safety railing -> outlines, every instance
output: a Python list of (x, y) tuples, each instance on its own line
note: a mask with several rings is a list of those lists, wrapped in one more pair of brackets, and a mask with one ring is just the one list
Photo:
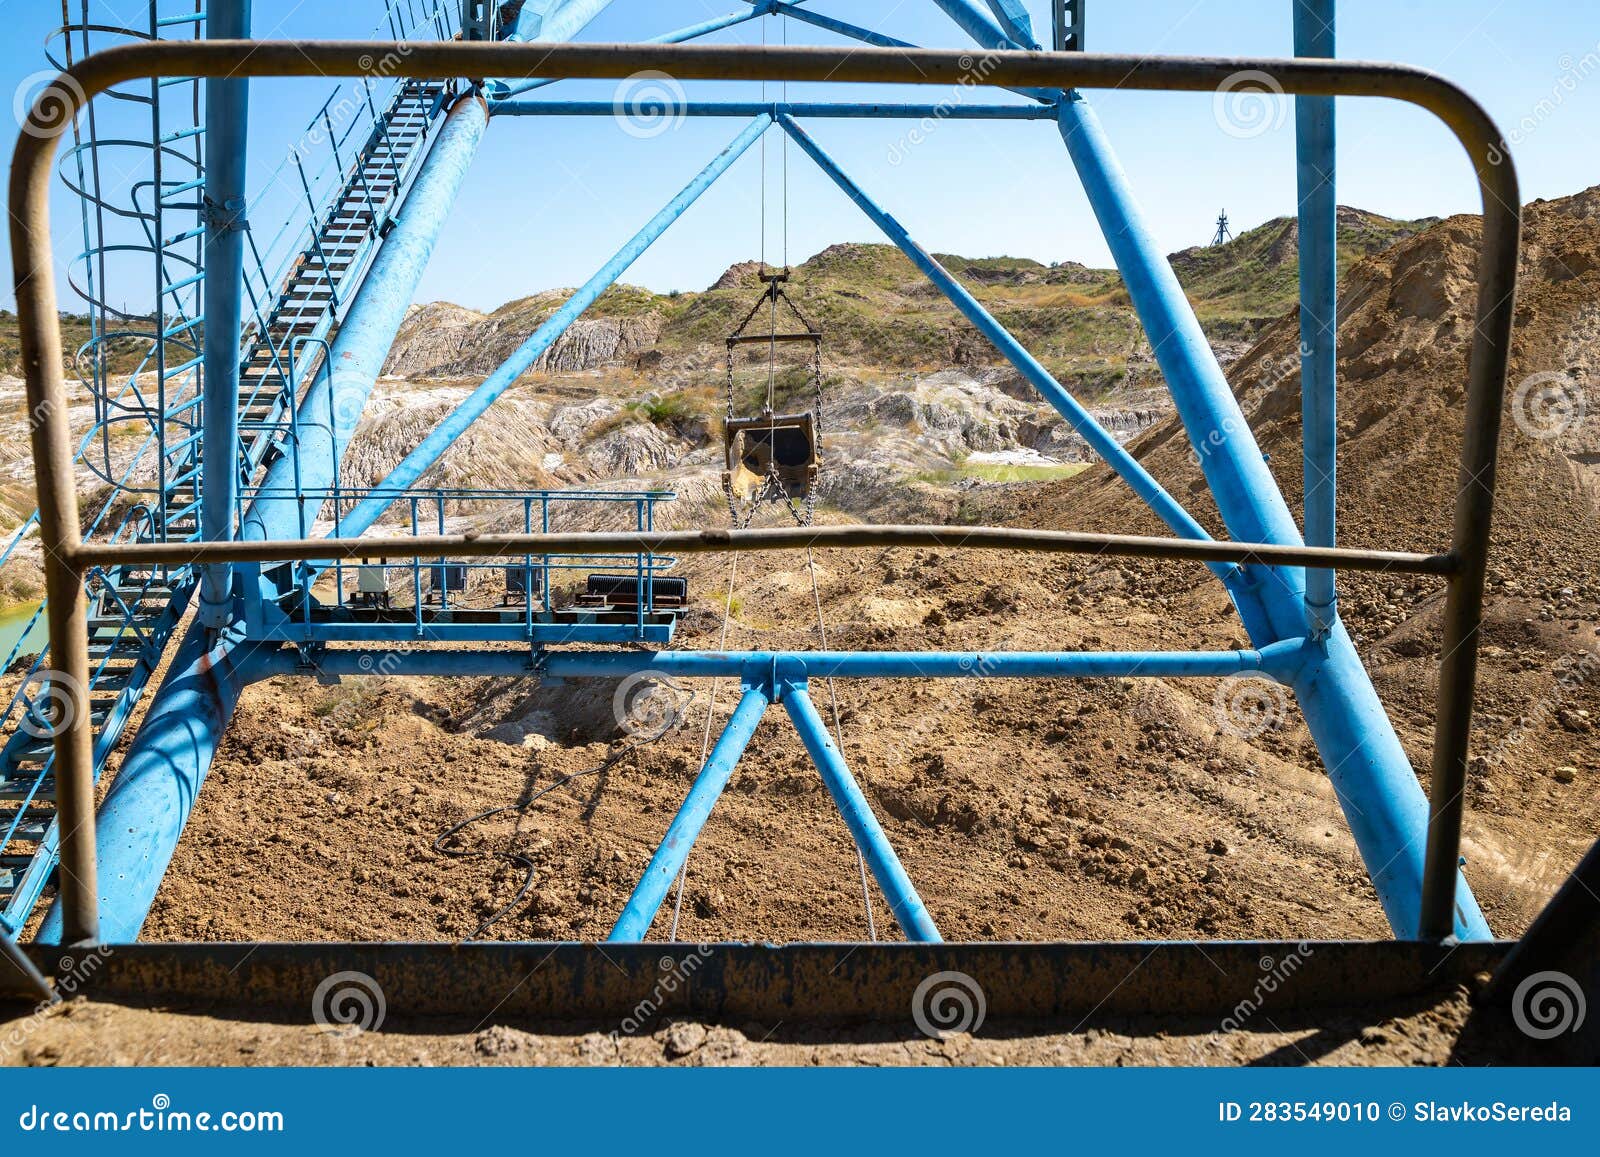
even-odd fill
[[(47, 165), (62, 126), (35, 111), (15, 151), (10, 209), (21, 241), (16, 250), (19, 321), (31, 408), (45, 417), (35, 454), (51, 588), (66, 595), (50, 607), (51, 644), (68, 675), (81, 681), (88, 671), (82, 578), (89, 568), (119, 558), (158, 562), (280, 562), (329, 558), (503, 558), (569, 551), (729, 552), (809, 545), (851, 547), (920, 545), (1062, 551), (1266, 565), (1378, 569), (1449, 576), (1420, 932), (1424, 938), (1439, 939), (1452, 930), (1466, 767), (1502, 403), (1509, 356), (1521, 215), (1519, 182), (1493, 122), (1467, 94), (1435, 74), (1398, 65), (1281, 59), (1193, 59), (994, 51), (985, 58), (984, 84), (1006, 87), (1219, 91), (1242, 71), (1264, 74), (1287, 94), (1384, 96), (1416, 104), (1440, 116), (1465, 147), (1477, 173), (1484, 213), (1480, 295), (1465, 398), (1466, 422), (1452, 549), (1445, 555), (984, 528), (823, 528), (792, 532), (720, 530), (664, 534), (460, 535), (194, 544), (182, 549), (158, 542), (114, 549), (80, 539), (67, 429), (50, 256)], [(957, 85), (973, 83), (971, 53), (917, 50), (579, 45), (462, 44), (417, 46), (398, 66), (405, 75), (623, 78), (651, 68), (681, 79)], [(72, 71), (77, 91), (91, 95), (130, 77), (171, 72), (255, 76), (360, 75), (379, 43), (216, 43), (123, 49), (83, 62)], [(80, 693), (67, 700), (56, 742), (64, 830), (62, 903), (66, 941), (95, 941), (98, 929), (90, 734)]]
[[(298, 619), (305, 627), (332, 613), (413, 625), (419, 633), (435, 618), (455, 610), (494, 608), (516, 601), (530, 631), (535, 623), (553, 623), (559, 611), (586, 606), (587, 592), (558, 590), (559, 581), (603, 572), (633, 580), (633, 598), (587, 604), (590, 610), (625, 612), (640, 627), (658, 612), (657, 578), (676, 567), (676, 557), (643, 549), (532, 552), (487, 563), (472, 556), (414, 556), (410, 559), (333, 557), (320, 574), (332, 580), (331, 590), (319, 585), (316, 570), (301, 568)], [(585, 526), (608, 525), (646, 539), (655, 532), (658, 507), (677, 498), (671, 491), (416, 489), (392, 492), (340, 487), (325, 491), (252, 488), (245, 492), (242, 502), (264, 498), (295, 502), (301, 510), (330, 510), (320, 525), (306, 527), (307, 535), (326, 530), (337, 543), (343, 514), (370, 497), (380, 497), (390, 504), (390, 522), (399, 524), (410, 539), (447, 535), (453, 528), (484, 532), (553, 535)]]

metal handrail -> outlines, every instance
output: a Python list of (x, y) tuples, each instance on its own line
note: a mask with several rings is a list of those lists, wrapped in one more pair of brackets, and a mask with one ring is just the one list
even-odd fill
[[(1519, 181), (1493, 120), (1467, 93), (1437, 74), (1400, 65), (1301, 59), (1150, 58), (1122, 55), (991, 52), (975, 78), (971, 52), (925, 50), (481, 43), (416, 45), (395, 67), (403, 75), (624, 78), (649, 68), (686, 80), (725, 80), (1109, 88), (1216, 92), (1243, 70), (1264, 73), (1286, 94), (1381, 96), (1403, 100), (1434, 112), (1453, 131), (1475, 165), (1484, 211), (1480, 288), (1466, 397), (1466, 426), (1451, 554), (1415, 557), (1407, 564), (1449, 575), (1422, 904), (1422, 936), (1437, 939), (1451, 933), (1467, 758), (1502, 409), (1514, 310), (1521, 214)], [(30, 405), (45, 417), (34, 438), (50, 606), (51, 646), (65, 672), (82, 678), (88, 667), (82, 575), (108, 548), (81, 542), (72, 472), (48, 227), (49, 159), (70, 117), (55, 123), (35, 105), (16, 147), (11, 175), (10, 207), (21, 341)], [(122, 80), (179, 71), (205, 76), (359, 76), (381, 42), (214, 42), (117, 48), (79, 62), (57, 89), (71, 109)], [(64, 935), (67, 942), (98, 939), (91, 740), (82, 688), (72, 688), (72, 716), (56, 736), (62, 842)], [(1257, 560), (1351, 568), (1375, 553), (1258, 545), (1151, 540), (1142, 549), (1151, 556)], [(324, 540), (287, 543), (207, 543), (183, 553), (171, 546), (133, 547), (153, 560), (274, 561), (328, 556)], [(409, 557), (519, 555), (549, 544), (526, 536), (442, 536), (395, 543)], [(769, 549), (723, 530), (697, 535), (700, 550)], [(1120, 536), (1077, 536), (1075, 548), (1127, 554), (1138, 545)], [(1008, 549), (1023, 549), (1022, 531), (997, 531)], [(949, 533), (950, 541), (974, 540), (965, 528)], [(809, 541), (826, 542), (828, 531), (808, 531)], [(374, 553), (374, 541), (353, 548)]]

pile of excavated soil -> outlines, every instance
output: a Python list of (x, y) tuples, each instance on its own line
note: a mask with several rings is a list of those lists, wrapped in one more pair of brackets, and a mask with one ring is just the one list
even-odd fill
[[(1383, 936), (1389, 931), (1305, 727), (1291, 704), (1269, 702), (1265, 727), (1230, 719), (1215, 681), (840, 682), (844, 750), (942, 931), (950, 939)], [(295, 679), (248, 690), (145, 930), (147, 939), (461, 939), (533, 885), (484, 935), (500, 939), (604, 937), (699, 768), (710, 686), (696, 683), (679, 727), (613, 764), (463, 833), (444, 850), (508, 853), (519, 858), (448, 856), (433, 845), (451, 825), (603, 763), (617, 741), (611, 683), (366, 679), (328, 690)], [(1523, 392), (1524, 418), (1507, 423), (1472, 793), (1465, 869), (1499, 935), (1518, 934), (1592, 838), (1600, 816), (1595, 711), (1597, 526), (1588, 479), (1598, 449), (1594, 417), (1556, 429)], [(1357, 266), (1347, 278), (1341, 339), (1341, 535), (1346, 544), (1432, 550), (1449, 539), (1478, 222), (1458, 217)], [(817, 579), (832, 647), (874, 649), (1106, 649), (1234, 646), (1245, 641), (1221, 588), (1201, 570), (1162, 564), (941, 552), (817, 553)], [(845, 828), (784, 715), (771, 712), (693, 852), (678, 930), (683, 939), (837, 939), (866, 934), (858, 864)], [(1581, 390), (1600, 357), (1600, 190), (1530, 208), (1512, 382), (1551, 373)], [(1416, 767), (1428, 767), (1441, 593), (1438, 582), (1388, 575), (1343, 578), (1343, 610)], [(1026, 525), (1156, 531), (1155, 522), (1103, 468), (1066, 482), (975, 489), (967, 508)], [(813, 647), (818, 640), (806, 557), (790, 553), (741, 561), (728, 647)], [(1235, 385), (1291, 504), (1299, 506), (1297, 332), (1289, 317), (1238, 365)], [(1180, 428), (1167, 421), (1133, 444), (1150, 469), (1207, 522), (1216, 522)], [(689, 566), (700, 608), (686, 617), (680, 646), (716, 646), (726, 562)], [(714, 722), (727, 718), (734, 688), (718, 687)], [(881, 898), (872, 889), (880, 933), (890, 935)]]

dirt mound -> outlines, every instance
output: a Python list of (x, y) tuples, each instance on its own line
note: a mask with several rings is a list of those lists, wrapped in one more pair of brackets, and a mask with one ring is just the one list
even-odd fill
[[(1388, 930), (1304, 725), (1287, 702), (1258, 730), (1228, 725), (1215, 684), (1117, 681), (845, 682), (838, 687), (846, 753), (945, 936), (954, 939), (1385, 936)], [(433, 841), (453, 823), (604, 763), (619, 737), (604, 725), (612, 684), (367, 681), (329, 690), (287, 680), (249, 690), (144, 934), (153, 938), (452, 939), (468, 935), (527, 881), (520, 866), (440, 855)], [(1522, 393), (1523, 421), (1508, 421), (1466, 867), (1497, 933), (1517, 934), (1588, 843), (1598, 820), (1595, 666), (1600, 537), (1584, 474), (1597, 459), (1592, 419), (1552, 424), (1546, 391), (1594, 373), (1600, 277), (1600, 192), (1531, 208), (1512, 386), (1552, 373)], [(1134, 560), (1014, 558), (943, 552), (817, 553), (817, 580), (831, 647), (871, 649), (1166, 649), (1239, 645), (1245, 640), (1222, 589), (1202, 571)], [(1458, 217), (1356, 266), (1345, 280), (1341, 398), (1342, 541), (1350, 544), (1435, 549), (1448, 541), (1478, 223)], [(866, 931), (856, 859), (845, 828), (788, 723), (775, 711), (761, 726), (692, 857), (679, 931), (684, 938), (853, 939)], [(731, 710), (730, 687), (699, 684), (679, 727), (605, 771), (583, 776), (480, 834), (485, 846), (515, 849), (535, 865), (532, 892), (487, 934), (501, 938), (603, 937), (698, 770), (707, 714), (717, 726)], [(1436, 581), (1346, 576), (1342, 605), (1413, 762), (1428, 762), (1440, 596)], [(1122, 484), (1101, 467), (1069, 481), (963, 491), (952, 517), (1046, 526), (1160, 532)], [(1292, 506), (1300, 504), (1297, 332), (1293, 317), (1280, 321), (1234, 370), (1235, 385)], [(729, 608), (729, 648), (805, 648), (819, 642), (805, 555), (745, 557)], [(1210, 526), (1218, 523), (1181, 430), (1167, 420), (1132, 443), (1147, 465)], [(686, 561), (696, 603), (678, 638), (688, 648), (720, 645), (726, 561)]]

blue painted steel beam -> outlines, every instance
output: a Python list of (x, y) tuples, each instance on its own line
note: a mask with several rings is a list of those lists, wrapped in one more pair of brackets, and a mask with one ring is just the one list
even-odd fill
[[(1299, 531), (1178, 282), (1142, 216), (1131, 189), (1091, 108), (1072, 92), (1059, 105), (1061, 133), (1152, 346), (1225, 523), (1234, 539), (1289, 544), (1301, 542)], [(1418, 936), (1427, 811), (1420, 784), (1344, 628), (1335, 619), (1318, 661), (1306, 663), (1291, 683), (1392, 928), (1400, 938)], [(1256, 584), (1231, 591), (1246, 627), (1257, 646), (1306, 632), (1305, 575), (1299, 568), (1248, 568)], [(1010, 43), (1004, 32), (969, 0), (934, 0), (983, 46), (1002, 49)], [(1457, 879), (1457, 938), (1491, 939), (1491, 933), (1463, 879)]]
[[(1337, 213), (1335, 97), (1303, 96), (1295, 96), (1299, 225), (1304, 505), (1305, 541), (1312, 546), (1336, 545), (1337, 453)], [(1335, 0), (1294, 0), (1294, 50), (1297, 57), (1333, 58), (1336, 54)], [(1328, 631), (1336, 614), (1336, 579), (1333, 570), (1315, 569), (1306, 572), (1306, 598), (1311, 630), (1318, 637)]]
[(573, 324), (685, 211), (773, 125), (772, 117), (764, 112), (754, 120), (675, 197), (498, 368), (431, 431), (339, 524), (340, 537), (356, 537), (372, 525), (402, 492), (408, 490), (469, 427)]
[[(229, 635), (212, 648), (205, 628), (196, 622), (186, 634), (95, 819), (101, 942), (115, 944), (135, 942), (154, 900), (243, 686), (249, 681), (240, 672), (252, 659), (255, 645), (241, 645)], [(51, 905), (37, 937), (40, 943), (60, 944), (63, 931), (60, 900)]]
[[(203, 203), (205, 228), (203, 302), (203, 445), (212, 449), (202, 460), (200, 529), (206, 541), (229, 541), (234, 535), (238, 483), (238, 392), (243, 301), (249, 81), (245, 78), (213, 79), (206, 81)], [(201, 569), (198, 616), (205, 627), (224, 627), (232, 613), (233, 567), (221, 562)], [(207, 13), (206, 38), (244, 40), (250, 37), (251, 0), (214, 0)]]
[[(552, 43), (570, 41), (608, 7), (613, 0), (526, 0), (513, 24), (502, 32), (502, 40), (511, 43)], [(493, 94), (504, 96), (550, 81), (491, 79), (486, 82), (485, 88)]]
[(929, 253), (917, 243), (894, 217), (874, 202), (792, 118), (780, 117), (780, 123), (797, 144), (954, 304), (963, 315), (995, 346), (1116, 472), (1125, 479), (1171, 530), (1184, 537), (1203, 540), (1210, 537), (1203, 528), (1077, 400)]
[(487, 106), (478, 94), (468, 94), (451, 109), (402, 206), (397, 225), (384, 240), (341, 327), (324, 366), (299, 407), (298, 439), (291, 439), (285, 455), (273, 464), (241, 525), (241, 538), (249, 541), (307, 537), (337, 477), (338, 468), (466, 176), (488, 123)]
[[(895, 48), (917, 48), (915, 44), (888, 36), (778, 0), (770, 0), (766, 6), (770, 12), (797, 20), (842, 36), (878, 47)], [(1010, 90), (1053, 106), (1060, 94), (1048, 89), (1019, 88)], [(976, 84), (982, 77), (975, 77)]]
[(943, 942), (936, 926), (822, 719), (818, 714), (804, 685), (794, 684), (783, 687), (782, 702), (864, 858), (908, 940), (916, 942)]
[[(314, 670), (327, 676), (366, 675), (377, 669), (398, 677), (452, 676), (513, 677), (535, 673), (555, 678), (620, 678), (646, 671), (679, 678), (739, 678), (748, 682), (780, 678), (796, 682), (831, 678), (1006, 679), (1134, 677), (1146, 678), (1221, 677), (1249, 673), (1288, 678), (1305, 662), (1302, 640), (1287, 640), (1257, 651), (1177, 652), (849, 652), (547, 651), (531, 658), (527, 652), (440, 650), (380, 651), (354, 648), (322, 651), (314, 657)], [(252, 680), (306, 672), (297, 651), (287, 648), (262, 655), (247, 677)]]
[(607, 940), (613, 942), (643, 942), (671, 884), (681, 872), (696, 841), (771, 701), (767, 693), (757, 686), (745, 686), (742, 697), (703, 768), (673, 820)]
[[(899, 103), (803, 102), (757, 102), (723, 101), (676, 104), (667, 109), (673, 116), (749, 118), (766, 111), (775, 117), (786, 114), (797, 118), (957, 120), (1056, 120), (1055, 108), (1036, 104), (960, 105)], [(617, 104), (608, 101), (494, 100), (490, 105), (492, 115), (617, 117)]]
[[(751, 20), (766, 14), (764, 6), (759, 6), (751, 10), (734, 12), (650, 38), (643, 43), (658, 44), (684, 43)], [(491, 93), (497, 99), (508, 97), (555, 83), (560, 78), (526, 78), (512, 81), (498, 80), (491, 82)]]
[(563, 42), (572, 39), (608, 7), (613, 0), (526, 0), (515, 22), (502, 38), (508, 42)]

